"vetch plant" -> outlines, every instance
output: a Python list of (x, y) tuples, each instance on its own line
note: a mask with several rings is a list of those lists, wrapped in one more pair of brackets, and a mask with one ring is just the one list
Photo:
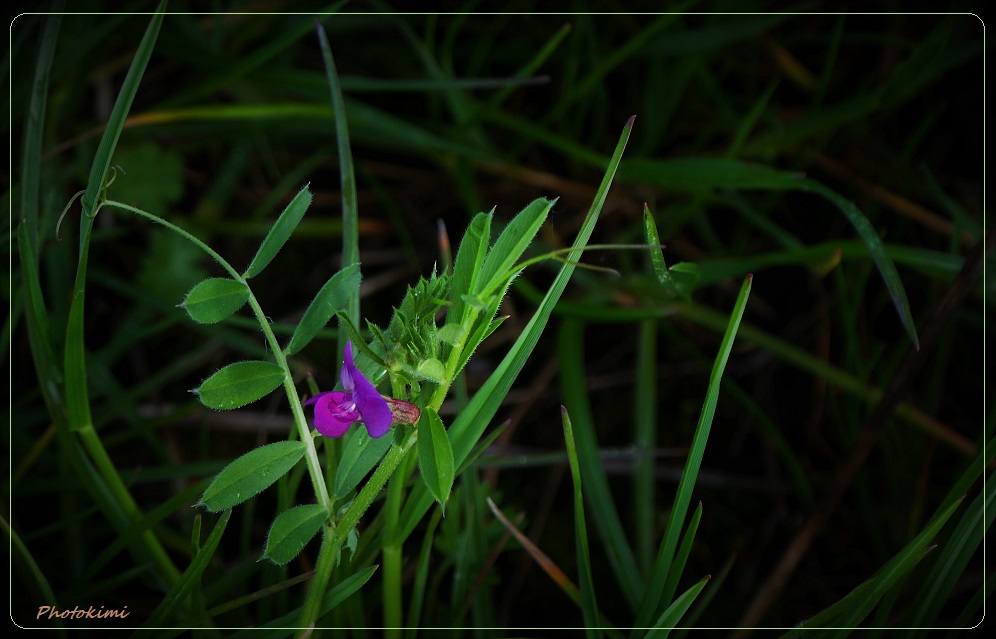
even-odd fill
[[(332, 275), (313, 300), (285, 345), (280, 343), (250, 286), (250, 279), (263, 271), (290, 237), (312, 201), (307, 186), (294, 197), (266, 235), (250, 265), (241, 274), (219, 254), (191, 234), (160, 217), (124, 203), (108, 200), (102, 204), (129, 211), (165, 226), (201, 248), (229, 272), (229, 278), (209, 278), (194, 286), (181, 304), (191, 319), (200, 323), (222, 322), (248, 303), (272, 352), (272, 360), (235, 361), (212, 374), (194, 391), (203, 405), (216, 410), (233, 410), (259, 400), (283, 385), (296, 426), (289, 440), (271, 443), (244, 454), (220, 471), (200, 498), (199, 505), (211, 512), (229, 511), (272, 486), (304, 459), (317, 503), (294, 506), (277, 514), (269, 530), (263, 557), (281, 566), (292, 560), (318, 532), (325, 530), (318, 570), (329, 572), (340, 559), (343, 545), (356, 549), (356, 525), (386, 483), (401, 487), (417, 461), (421, 483), (435, 501), (445, 508), (460, 463), (466, 468), (468, 435), (466, 419), (448, 431), (438, 412), (447, 392), (475, 350), (502, 322), (496, 312), (511, 282), (523, 267), (517, 264), (553, 206), (553, 200), (536, 199), (508, 224), (493, 244), (489, 241), (492, 213), (476, 215), (461, 243), (451, 275), (434, 273), (411, 287), (385, 330), (368, 321), (369, 345), (344, 312), (349, 293), (358, 289), (361, 277), (358, 265), (349, 266)], [(324, 391), (302, 403), (287, 358), (305, 347), (336, 314), (352, 339), (346, 343), (340, 375), (342, 390)], [(333, 491), (330, 495), (318, 449), (321, 442), (342, 437), (355, 422), (363, 422), (367, 433), (356, 432), (338, 462)], [(404, 534), (399, 528), (403, 505), (390, 488), (387, 503), (389, 529), (397, 538)], [(356, 345), (379, 375), (360, 370), (354, 352)], [(303, 410), (313, 404), (315, 430), (329, 439), (314, 438)], [(380, 394), (372, 379), (389, 380), (393, 397)], [(629, 122), (613, 160), (617, 162), (631, 126)], [(507, 363), (493, 378), (510, 381)], [(364, 475), (377, 468), (359, 493), (354, 493)], [(437, 327), (436, 316), (445, 307), (445, 322)], [(523, 334), (535, 340), (538, 328)], [(397, 427), (394, 437), (385, 437), (393, 425)], [(553, 306), (543, 305), (547, 316)]]
[[(730, 619), (730, 601), (743, 600), (744, 563), (714, 561), (742, 531), (729, 521), (755, 521), (751, 494), (814, 507), (825, 483), (799, 448), (802, 432), (767, 418), (772, 357), (815, 377), (842, 399), (826, 414), (827, 451), (860, 435), (861, 404), (897, 397), (903, 386), (877, 388), (903, 366), (868, 329), (890, 300), (915, 345), (924, 295), (918, 290), (916, 323), (895, 267), (931, 270), (934, 288), (971, 293), (968, 263), (955, 281), (956, 256), (904, 246), (902, 229), (879, 211), (868, 220), (848, 196), (824, 187), (806, 149), (814, 139), (828, 156), (839, 152), (849, 119), (887, 107), (965, 56), (964, 49), (944, 51), (945, 28), (923, 42), (880, 90), (837, 104), (828, 63), (810, 113), (784, 124), (785, 102), (774, 85), (764, 96), (708, 94), (715, 112), (702, 114), (705, 134), (684, 142), (683, 108), (656, 110), (634, 156), (620, 162), (634, 121), (628, 121), (610, 158), (601, 124), (623, 121), (618, 106), (635, 103), (625, 77), (639, 78), (639, 100), (660, 105), (659, 91), (694, 106), (702, 69), (735, 78), (740, 57), (681, 48), (701, 38), (660, 39), (659, 34), (697, 29), (674, 14), (616, 29), (609, 21), (580, 16), (533, 50), (512, 78), (467, 77), (463, 60), (484, 71), (495, 36), (522, 40), (524, 31), (488, 24), (489, 37), (463, 38), (475, 21), (408, 18), (391, 23), (424, 67), (424, 78), (352, 78), (345, 103), (323, 28), (317, 28), (327, 83), (313, 64), (286, 74), (304, 56), (318, 53), (305, 20), (173, 21), (161, 9), (153, 17), (104, 129), (74, 121), (68, 130), (103, 132), (82, 200), (79, 247), (48, 241), (44, 199), (62, 199), (76, 175), (60, 143), (61, 130), (42, 117), (57, 21), (46, 23), (27, 119), (24, 181), (10, 189), (25, 213), (17, 232), (22, 289), (11, 308), (11, 332), (25, 322), (40, 387), (15, 401), (13, 488), (27, 487), (4, 526), (29, 579), (53, 606), (79, 591), (118, 598), (122, 588), (154, 603), (131, 619), (149, 627), (253, 627), (278, 637), (325, 627), (383, 626), (387, 637), (414, 637), (419, 626), (494, 627), (532, 623), (531, 593), (550, 585), (542, 575), (511, 586), (508, 556), (526, 551), (577, 608), (548, 606), (549, 620), (587, 626), (587, 636), (621, 638), (626, 624), (660, 637), (676, 626)], [(440, 241), (441, 266), (411, 281), (389, 315), (359, 295), (360, 282), (373, 273), (359, 235), (396, 249), (375, 216), (360, 222), (347, 122), (359, 147), (454, 171), (467, 227), (453, 253)], [(926, 580), (911, 573), (992, 459), (983, 449), (927, 524), (911, 522), (908, 545), (850, 595), (807, 620), (804, 626), (883, 625), (903, 609), (912, 625), (927, 625), (974, 576), (961, 577), (988, 522), (972, 517), (996, 490), (990, 481), (933, 559)], [(771, 266), (806, 265), (830, 311), (815, 313), (807, 337), (833, 337), (831, 352), (818, 358), (757, 326), (750, 292), (772, 303)], [(167, 65), (199, 32), (201, 51), (242, 52), (281, 27), (273, 46), (207, 73), (185, 74), (165, 100), (138, 90), (162, 24)], [(538, 198), (513, 215), (480, 212), (478, 177), (496, 172), (571, 194), (544, 238), (577, 233), (571, 248), (532, 250), (556, 200)], [(773, 482), (742, 482), (732, 466), (723, 494), (740, 495), (717, 514), (713, 478), (727, 438), (737, 401), (739, 429), (763, 433)], [(246, 192), (239, 175), (261, 176), (250, 149), (285, 144), (297, 166), (271, 163), (272, 193), (238, 220), (201, 215), (205, 205), (228, 211)], [(341, 239), (341, 259), (312, 290), (288, 267), (291, 238)], [(857, 237), (813, 244), (783, 194), (827, 202), (853, 226)], [(559, 302), (584, 249), (649, 249), (647, 261), (621, 259), (614, 278), (579, 277), (570, 302)], [(574, 521), (551, 519), (557, 542), (542, 537), (533, 467), (559, 465), (571, 474), (550, 473), (550, 513), (571, 492)], [(571, 179), (605, 171), (583, 222), (573, 216), (581, 189), (565, 190), (540, 172), (563, 160)], [(903, 492), (877, 480), (926, 464), (912, 445), (871, 476), (853, 501)], [(293, 302), (311, 302), (291, 323), (260, 294), (263, 278), (294, 273)], [(342, 193), (342, 221), (313, 218), (309, 178)], [(471, 370), (475, 354), (504, 321), (498, 309), (514, 283), (519, 309), (529, 308)], [(363, 97), (370, 89), (444, 98), (428, 110), (412, 99), (394, 115)], [(537, 92), (503, 105), (510, 92), (543, 71), (566, 89), (551, 105)], [(435, 189), (390, 226), (399, 235), (435, 222)], [(613, 180), (626, 186), (601, 245), (588, 244)], [(65, 506), (55, 527), (25, 527), (39, 494)], [(674, 445), (688, 449), (670, 500), (658, 456)], [(105, 206), (132, 213), (170, 230), (150, 233), (96, 217)], [(617, 466), (632, 477), (632, 491), (619, 500), (620, 475), (610, 479), (605, 462), (615, 445), (626, 446)], [(93, 77), (76, 65), (51, 76), (58, 96), (91, 95), (61, 78)], [(259, 417), (269, 420), (251, 444), (216, 434)], [(868, 548), (891, 549), (894, 525), (875, 519)], [(632, 404), (624, 388), (598, 391), (588, 375), (635, 382)], [(519, 275), (532, 264), (554, 260), (543, 287)], [(128, 148), (148, 130), (168, 147), (151, 154)], [(181, 200), (181, 167), (210, 187)], [(330, 13), (343, 40), (374, 33)], [(28, 549), (47, 542), (55, 529), (59, 551), (32, 563)], [(242, 264), (222, 257), (249, 237), (259, 244)], [(364, 189), (380, 190), (381, 166), (364, 161)], [(536, 376), (525, 394), (509, 397), (528, 360)], [(897, 416), (957, 441), (901, 404)], [(107, 291), (130, 301), (104, 323)], [(156, 372), (155, 378), (129, 377), (126, 356)], [(323, 347), (327, 352), (313, 381), (302, 365)], [(718, 20), (702, 22), (709, 32), (737, 35), (739, 27)], [(933, 124), (929, 119), (902, 154), (910, 160)], [(115, 237), (136, 234), (151, 244), (147, 255)], [(186, 146), (186, 127), (209, 126), (213, 133)], [(337, 186), (319, 178), (333, 156), (341, 176)], [(746, 619), (759, 618), (770, 599), (762, 588)], [(898, 591), (904, 580), (928, 583), (915, 599)], [(952, 212), (957, 229), (978, 234), (968, 214)], [(139, 277), (108, 266), (122, 257), (141, 268)], [(855, 42), (840, 22), (830, 50)], [(926, 483), (918, 509), (926, 514), (938, 485)], [(887, 285), (876, 300), (866, 283), (877, 272)], [(229, 161), (205, 171), (199, 150)], [(149, 338), (176, 346), (176, 353), (146, 348)], [(75, 281), (58, 286), (66, 263), (76, 267)], [(734, 301), (718, 282), (743, 281)], [(503, 408), (513, 408), (509, 429), (494, 423)], [(193, 420), (199, 436), (170, 439)], [(110, 187), (112, 162), (130, 171)], [(562, 436), (552, 422), (555, 405), (562, 404)], [(768, 47), (784, 42), (776, 29), (762, 38)], [(569, 479), (574, 491), (556, 490), (554, 475)], [(614, 99), (606, 103), (602, 87), (611, 73)], [(694, 379), (710, 370), (704, 399)], [(502, 455), (508, 444), (526, 447), (523, 455)], [(219, 345), (228, 359), (205, 365)], [(600, 47), (603, 40), (624, 43), (615, 53)], [(523, 139), (506, 146), (498, 130)], [(660, 237), (650, 207), (662, 211)], [(556, 307), (556, 341), (547, 329)], [(245, 121), (260, 132), (245, 140)], [(221, 266), (207, 272), (205, 253)]]

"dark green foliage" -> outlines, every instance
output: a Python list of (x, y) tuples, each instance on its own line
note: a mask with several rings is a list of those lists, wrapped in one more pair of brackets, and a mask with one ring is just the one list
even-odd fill
[[(321, 626), (355, 629), (384, 626), (388, 607), (400, 614), (405, 637), (469, 635), (449, 625), (513, 628), (578, 626), (601, 615), (614, 639), (636, 622), (736, 628), (790, 546), (852, 462), (856, 470), (758, 623), (767, 626), (970, 626), (980, 618), (994, 579), (982, 566), (982, 537), (992, 526), (993, 391), (985, 374), (996, 279), (960, 273), (985, 233), (984, 3), (971, 0), (918, 15), (875, 2), (844, 15), (834, 3), (748, 3), (733, 16), (722, 2), (689, 3), (610, 3), (599, 16), (521, 1), (503, 4), (503, 13), (399, 13), (413, 8), (379, 1), (303, 5), (297, 14), (261, 13), (258, 3), (230, 2), (211, 15), (191, 3), (169, 2), (163, 17), (148, 3), (37, 6), (66, 15), (20, 14), (10, 29), (12, 268), (5, 336), (11, 369), (9, 529), (13, 554), (12, 618), (22, 626), (57, 627), (36, 617), (39, 605), (130, 607), (123, 627), (214, 628), (267, 628), (272, 637), (294, 634), (326, 539), (338, 535), (347, 550), (313, 609)], [(380, 392), (439, 406), (431, 440), (396, 453), (423, 425), (398, 427), (382, 439), (314, 440), (315, 458), (297, 455), (304, 444), (288, 394), (334, 390), (346, 339)], [(243, 469), (254, 498), (224, 494), (215, 515), (193, 507), (228, 463), (269, 443), (290, 455), (275, 483)], [(577, 606), (494, 518), (489, 496), (585, 596)], [(597, 248), (517, 269), (516, 264), (575, 244), (656, 244), (652, 251)], [(747, 274), (754, 280), (735, 341), (720, 347)], [(638, 114), (612, 186), (599, 189), (628, 118)], [(882, 395), (903, 378), (897, 408), (880, 424), (868, 424)], [(327, 526), (307, 464), (321, 465), (334, 516)], [(398, 470), (369, 493), (369, 510), (350, 510), (382, 463)], [(273, 518), (289, 512), (273, 558), (261, 562)], [(967, 292), (941, 327), (931, 321), (951, 290)], [(251, 365), (207, 384), (208, 409), (189, 390), (246, 359)], [(568, 404), (577, 450), (568, 455), (559, 410)], [(708, 437), (695, 434), (705, 399), (712, 416)], [(868, 428), (876, 434), (867, 457), (853, 457)], [(906, 361), (916, 338), (924, 342), (912, 376)], [(718, 353), (728, 351), (723, 378), (710, 378)], [(61, 622), (73, 634), (103, 637), (103, 632)], [(495, 636), (544, 636), (545, 631), (501, 630)], [(417, 453), (435, 464), (425, 485)]]

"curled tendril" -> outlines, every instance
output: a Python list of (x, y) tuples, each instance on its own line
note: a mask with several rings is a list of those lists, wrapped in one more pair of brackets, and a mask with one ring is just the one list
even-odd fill
[(67, 204), (58, 219), (55, 230), (56, 241), (61, 241), (60, 234), (60, 229), (62, 221), (75, 201), (85, 193), (85, 190), (81, 190), (76, 193)]
[[(110, 166), (111, 172), (107, 181), (103, 186), (101, 190), (102, 200), (94, 209), (92, 213), (83, 212), (90, 220), (94, 219), (106, 199), (106, 190), (113, 184), (117, 177), (117, 173), (119, 170), (122, 174), (126, 174), (123, 168), (118, 165)], [(56, 241), (61, 241), (60, 234), (60, 230), (63, 220), (71, 207), (81, 196), (85, 194), (85, 190), (81, 190), (76, 193), (67, 204), (58, 218), (55, 230)]]

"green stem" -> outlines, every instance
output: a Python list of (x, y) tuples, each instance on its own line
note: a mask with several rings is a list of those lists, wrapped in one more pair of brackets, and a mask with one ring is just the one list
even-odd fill
[(310, 583), (307, 596), (303, 606), (297, 632), (295, 636), (300, 639), (311, 635), (320, 613), (325, 594), (334, 568), (338, 560), (338, 550), (341, 545), (334, 542), (336, 527), (329, 525), (323, 527), (323, 537), (315, 569), (315, 574)]
[[(398, 639), (401, 635), (402, 621), (402, 586), (401, 582), (402, 564), (402, 545), (396, 541), (388, 539), (385, 534), (385, 541), (382, 547), (383, 595), (385, 636), (389, 639)], [(395, 474), (390, 481), (387, 498), (391, 500), (391, 486), (403, 483), (399, 480), (401, 474)], [(393, 505), (395, 512), (393, 528), (397, 529), (397, 513), (400, 508), (400, 503)], [(393, 506), (389, 504), (384, 507), (389, 509)], [(391, 535), (396, 539), (398, 535)]]
[(105, 205), (113, 206), (129, 211), (163, 226), (180, 235), (198, 247), (219, 263), (230, 274), (233, 279), (246, 285), (250, 293), (248, 302), (256, 317), (278, 365), (284, 372), (284, 386), (301, 440), (306, 446), (306, 462), (317, 500), (329, 514), (331, 520), (334, 516), (332, 505), (311, 434), (285, 355), (261, 307), (242, 275), (219, 254), (198, 238), (181, 228), (155, 215), (124, 203), (106, 200)]
[[(383, 566), (383, 597), (385, 636), (389, 639), (399, 639), (403, 624), (402, 583), (403, 545), (398, 534), (398, 526), (403, 498), (404, 478), (408, 475), (403, 471), (391, 473), (388, 485), (384, 509), (385, 521), (382, 550)], [(392, 376), (392, 393), (395, 398), (403, 395), (405, 388), (404, 382)]]
[(480, 312), (478, 308), (470, 307), (467, 311), (467, 315), (461, 323), (465, 328), (464, 333), (450, 351), (445, 366), (444, 381), (437, 386), (427, 406), (437, 410), (442, 404), (457, 373), (456, 369), (460, 362), (467, 339)]
[[(329, 522), (334, 520), (333, 506), (323, 474), (314, 443), (286, 357), (262, 309), (243, 276), (220, 255), (199, 239), (183, 229), (159, 217), (131, 206), (118, 202), (108, 201), (107, 204), (132, 212), (164, 226), (190, 241), (218, 262), (235, 280), (245, 284), (250, 292), (248, 301), (269, 345), (277, 364), (284, 372), (284, 386), (301, 440), (305, 445), (307, 466), (316, 497), (329, 516)], [(355, 524), (355, 520), (351, 526), (338, 528), (331, 524), (325, 527), (315, 576), (311, 581), (300, 620), (299, 636), (309, 634), (317, 620), (332, 571), (336, 563), (345, 535), (339, 533), (344, 530), (347, 535)], [(367, 504), (373, 500), (374, 493)]]
[(305, 457), (316, 497), (331, 519), (334, 518), (332, 504), (311, 433), (285, 356), (277, 339), (270, 326), (262, 309), (250, 289), (249, 303), (258, 320), (276, 361), (284, 372), (284, 380), (283, 384), (291, 406), (292, 413), (302, 441), (306, 447)]

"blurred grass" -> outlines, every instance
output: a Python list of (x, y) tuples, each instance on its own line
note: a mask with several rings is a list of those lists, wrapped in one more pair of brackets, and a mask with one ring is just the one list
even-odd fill
[[(584, 618), (497, 525), (482, 497), (490, 496), (568, 576), (577, 581), (572, 492), (563, 455), (559, 384), (529, 385), (572, 344), (550, 339), (566, 318), (584, 343), (584, 377), (572, 386), (590, 408), (590, 427), (603, 451), (636, 445), (630, 454), (589, 459), (604, 469), (604, 490), (635, 553), (630, 577), (620, 585), (613, 576), (620, 549), (591, 537), (591, 572), (599, 610), (618, 627), (628, 627), (649, 555), (663, 536), (682, 463), (649, 455), (656, 450), (689, 447), (719, 343), (742, 278), (753, 272), (753, 291), (725, 374), (710, 441), (692, 497), (704, 505), (678, 594), (737, 558), (696, 624), (733, 628), (837, 469), (911, 345), (867, 249), (831, 201), (782, 186), (801, 174), (857, 205), (894, 261), (916, 324), (922, 326), (983, 234), (982, 31), (969, 15), (814, 15), (838, 10), (832, 3), (799, 4), (797, 14), (713, 15), (714, 2), (688, 3), (696, 15), (525, 15), (536, 3), (510, 3), (504, 15), (386, 15), (388, 5), (357, 2), (321, 18), (340, 75), (355, 170), (363, 314), (383, 325), (406, 287), (440, 260), (436, 220), (458, 239), (473, 215), (496, 205), (496, 228), (536, 197), (560, 197), (532, 254), (571, 245), (624, 121), (640, 115), (591, 242), (632, 243), (643, 239), (643, 203), (654, 210), (667, 264), (695, 262), (702, 274), (688, 304), (661, 296), (652, 264), (641, 252), (591, 251), (580, 259), (621, 272), (618, 278), (578, 269), (536, 350), (496, 417), (514, 421), (486, 455), (525, 459), (521, 468), (499, 467), (483, 481), (458, 482), (444, 521), (417, 523), (403, 550), (408, 561), (428, 557), (428, 573), (405, 572), (405, 603), (420, 582), (430, 588), (409, 615), (424, 625), (575, 626)], [(222, 363), (262, 354), (259, 336), (237, 320), (206, 327), (182, 321), (181, 296), (215, 267), (151, 226), (115, 211), (98, 213), (90, 241), (87, 312), (81, 323), (94, 428), (141, 512), (128, 534), (80, 447), (44, 434), (64, 425), (62, 367), (78, 253), (78, 208), (69, 211), (57, 241), (54, 222), (72, 195), (83, 187), (149, 16), (66, 14), (59, 24), (44, 16), (20, 16), (11, 28), (11, 139), (19, 162), (6, 195), (14, 209), (10, 238), (24, 217), (8, 295), (12, 391), (10, 521), (34, 587), (12, 593), (13, 618), (29, 626), (47, 588), (62, 605), (129, 605), (139, 626), (159, 606), (166, 591), (126, 552), (133, 540), (152, 534), (180, 567), (190, 564), (197, 486), (225, 460), (287, 433), (286, 404), (266, 400), (223, 418), (192, 405), (188, 392)], [(292, 327), (342, 258), (340, 169), (321, 51), (310, 15), (264, 15), (269, 3), (235, 3), (228, 14), (200, 15), (171, 2), (110, 164), (122, 165), (108, 196), (149, 209), (205, 239), (234, 264), (247, 264), (273, 219), (303, 183), (310, 182), (315, 202), (289, 246), (259, 278), (259, 299), (277, 326)], [(763, 621), (786, 628), (821, 612), (866, 581), (920, 533), (956, 484), (970, 495), (934, 542), (958, 547), (926, 556), (879, 612), (884, 623), (965, 623), (992, 577), (967, 539), (990, 524), (973, 519), (988, 458), (971, 452), (993, 437), (993, 395), (978, 372), (993, 357), (985, 345), (993, 280), (987, 275), (973, 286), (847, 495)], [(309, 570), (316, 546), (283, 573), (256, 562), (276, 504), (265, 495), (227, 524), (226, 536), (200, 574), (198, 620), (232, 628), (272, 622), (301, 606), (301, 585), (257, 598), (250, 596)], [(465, 373), (470, 397), (505, 355), (555, 275), (542, 265), (521, 275), (501, 313), (510, 317), (482, 346)], [(347, 566), (337, 569), (338, 596), (368, 583), (333, 613), (338, 624), (379, 626), (380, 575)], [(331, 325), (295, 361), (325, 386), (338, 374), (336, 331)], [(372, 566), (381, 522), (370, 513), (355, 560)], [(920, 591), (928, 575), (944, 575), (940, 595)], [(952, 2), (937, 10), (982, 11), (984, 4)], [(112, 9), (148, 12), (148, 4), (133, 2)], [(782, 9), (760, 1), (741, 11)], [(578, 441), (583, 419), (571, 409)], [(937, 561), (960, 568), (952, 578)]]

